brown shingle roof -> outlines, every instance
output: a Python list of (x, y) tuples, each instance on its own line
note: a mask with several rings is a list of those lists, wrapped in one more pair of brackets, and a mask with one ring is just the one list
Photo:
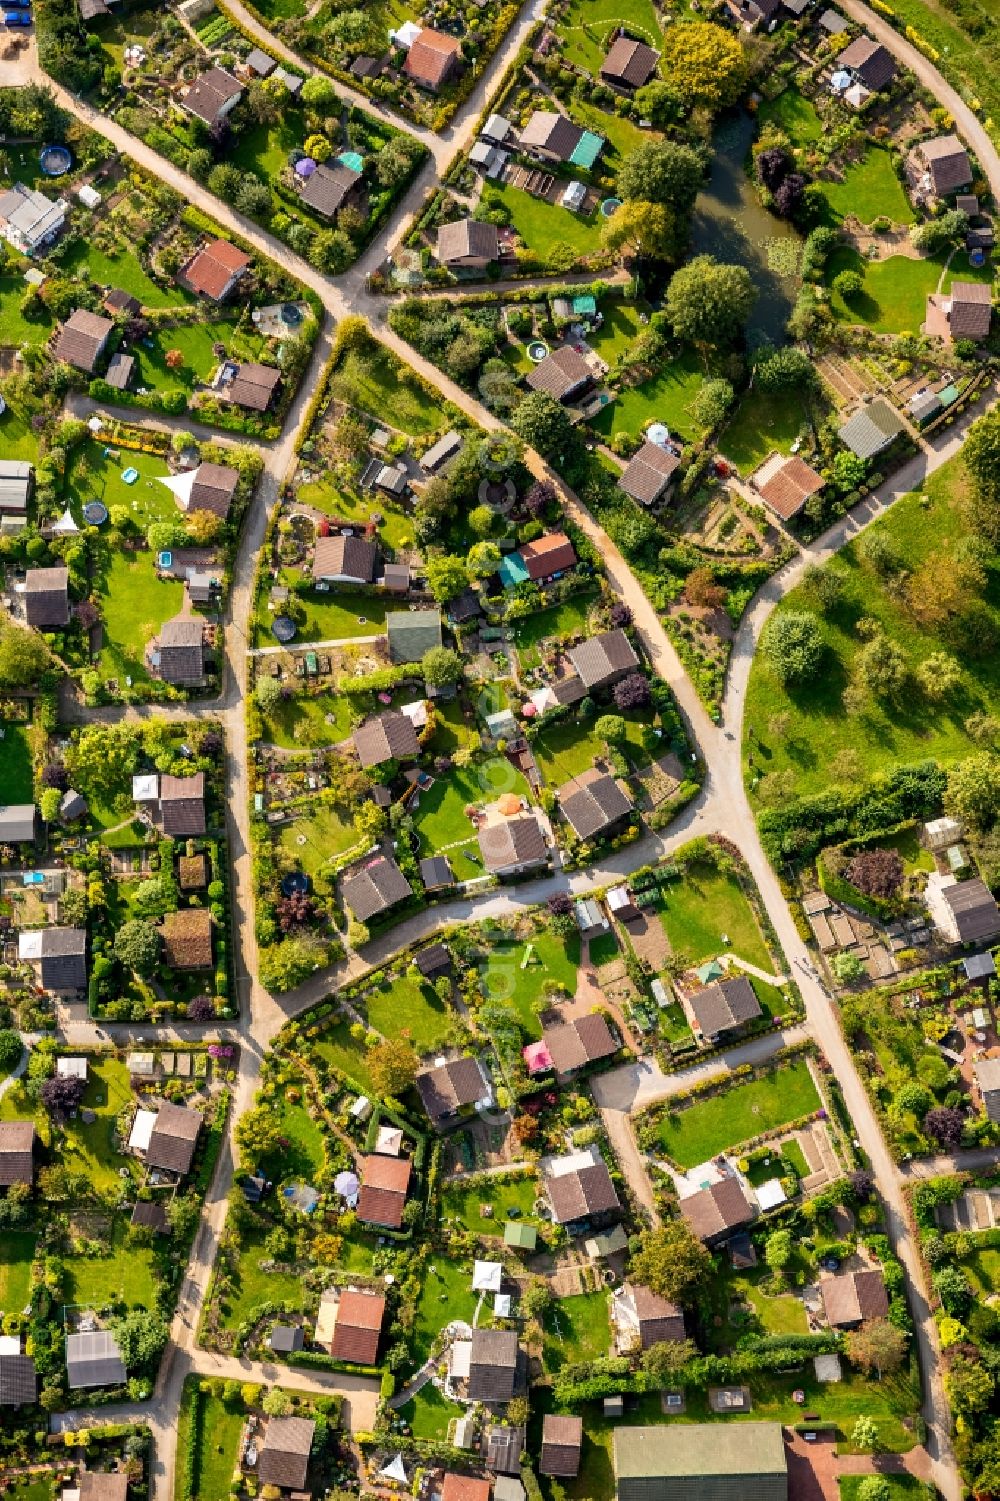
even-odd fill
[(631, 812), (634, 803), (614, 776), (594, 771), (590, 774), (586, 773), (559, 788), (556, 794), (561, 812), (580, 839), (586, 840), (614, 826)]
[(593, 373), (583, 356), (570, 345), (564, 345), (549, 354), (527, 374), (526, 383), (532, 390), (545, 392), (561, 402), (594, 380)]
[(496, 226), (467, 218), (439, 226), (436, 253), (438, 261), (443, 264), (468, 259), (495, 261), (499, 255), (499, 240)]
[(949, 322), (952, 335), (957, 338), (983, 339), (989, 334), (992, 312), (992, 293), (989, 284), (972, 283), (957, 280), (952, 283), (950, 291), (951, 309)]
[(330, 1354), (338, 1359), (370, 1365), (376, 1361), (386, 1301), (384, 1295), (344, 1289), (340, 1296)]
[(403, 71), (416, 81), (434, 89), (440, 86), (449, 75), (461, 53), (461, 47), (458, 39), (424, 27), (413, 41), (408, 51)]
[(213, 960), (211, 914), (206, 907), (184, 909), (167, 914), (163, 920), (162, 931), (164, 962), (173, 968), (180, 970), (199, 970), (211, 967)]
[(625, 37), (619, 37), (614, 43), (601, 65), (600, 72), (603, 77), (622, 83), (633, 88), (643, 86), (656, 70), (659, 54), (645, 43)]
[(141, 302), (132, 295), (121, 289), (111, 288), (104, 295), (103, 303), (106, 309), (114, 313), (124, 313), (133, 316), (141, 312)]
[(277, 368), (249, 362), (240, 365), (235, 376), (227, 388), (230, 399), (245, 408), (256, 411), (265, 411), (271, 403), (282, 374)]
[(599, 688), (614, 681), (639, 665), (639, 660), (628, 638), (622, 629), (613, 629), (581, 643), (569, 651), (569, 657), (577, 673), (588, 689)]
[(581, 1417), (548, 1413), (544, 1418), (543, 1422), (539, 1468), (542, 1474), (558, 1477), (573, 1478), (579, 1473), (583, 1436), (583, 1422)]
[(69, 621), (68, 571), (65, 567), (29, 568), (26, 573), (24, 600), (26, 621), (34, 628), (45, 629), (64, 626)]
[(360, 1159), (361, 1186), (358, 1204), (358, 1216), (361, 1220), (395, 1229), (400, 1228), (412, 1166), (409, 1158), (373, 1155)]
[(601, 1159), (586, 1166), (569, 1170), (558, 1175), (549, 1173), (545, 1180), (545, 1187), (552, 1205), (555, 1221), (560, 1224), (570, 1223), (592, 1215), (605, 1214), (620, 1210), (620, 1203), (605, 1162)]
[(639, 1323), (641, 1345), (644, 1350), (657, 1343), (682, 1341), (686, 1336), (683, 1313), (679, 1305), (657, 1294), (644, 1285), (634, 1285), (632, 1289), (633, 1298)]
[(824, 479), (797, 455), (790, 456), (772, 455), (751, 479), (764, 500), (779, 517), (787, 521), (799, 513), (809, 498), (823, 489)]
[(195, 81), (182, 97), (181, 102), (184, 108), (210, 126), (214, 124), (225, 107), (232, 99), (241, 97), (243, 90), (239, 82), (225, 70), (219, 67), (213, 67)]
[(874, 1268), (822, 1279), (820, 1284), (827, 1319), (834, 1327), (855, 1324), (868, 1319), (884, 1318), (889, 1312), (889, 1303), (882, 1272)]
[(519, 135), (523, 147), (541, 149), (565, 162), (569, 161), (584, 132), (564, 114), (550, 111), (535, 110)]
[(549, 533), (522, 547), (520, 554), (530, 578), (535, 581), (576, 566), (577, 557), (572, 543), (564, 532)]
[(567, 1074), (590, 1063), (611, 1056), (617, 1052), (619, 1047), (604, 1017), (596, 1013), (574, 1019), (568, 1023), (560, 1022), (546, 1028), (543, 1033), (543, 1041), (558, 1074)]
[(179, 836), (189, 837), (204, 834), (206, 829), (204, 798), (204, 772), (198, 772), (191, 777), (162, 776), (160, 784), (160, 808), (162, 832), (170, 837)]
[(416, 1085), (425, 1109), (433, 1121), (441, 1120), (463, 1107), (471, 1106), (488, 1094), (488, 1086), (477, 1058), (463, 1057), (445, 1063), (418, 1075)]
[(680, 459), (675, 453), (647, 440), (631, 460), (619, 480), (619, 487), (629, 496), (644, 505), (651, 505), (663, 494), (680, 463)]
[(346, 577), (370, 583), (374, 580), (378, 551), (374, 543), (358, 536), (338, 534), (319, 538), (316, 543), (312, 568), (313, 577), (318, 579)]
[(33, 1146), (35, 1129), (32, 1121), (17, 1120), (0, 1123), (0, 1187), (8, 1187), (15, 1183), (31, 1183), (33, 1179)]
[(737, 1178), (728, 1176), (719, 1182), (680, 1201), (680, 1210), (696, 1235), (703, 1240), (709, 1240), (747, 1223), (753, 1218), (753, 1211)]
[(159, 673), (165, 682), (182, 685), (200, 682), (204, 676), (203, 624), (199, 618), (179, 616), (163, 623), (158, 636), (150, 642), (150, 652), (159, 651)]
[(128, 1477), (124, 1472), (100, 1471), (85, 1470), (80, 1474), (78, 1487), (79, 1493), (79, 1501), (127, 1501)]
[(189, 1172), (203, 1118), (199, 1112), (164, 1101), (160, 1105), (145, 1157), (147, 1165), (182, 1174)]
[(138, 1200), (134, 1207), (131, 1219), (133, 1225), (148, 1227), (156, 1233), (168, 1235), (170, 1228), (167, 1217), (165, 1204), (157, 1200), (146, 1201)]
[(188, 511), (207, 510), (224, 521), (227, 517), (239, 482), (239, 471), (232, 467), (211, 463), (201, 463), (197, 469), (189, 500)]
[(548, 851), (543, 831), (534, 813), (524, 813), (480, 829), (477, 837), (485, 866), (489, 871), (501, 871), (513, 867), (545, 864), (548, 858)]
[(957, 136), (951, 134), (923, 142), (917, 148), (930, 174), (935, 192), (939, 195), (952, 193), (972, 182), (972, 170), (966, 150)]
[(362, 765), (366, 767), (380, 765), (391, 759), (405, 760), (417, 758), (421, 752), (415, 727), (406, 715), (393, 711), (381, 714), (366, 721), (353, 733), (354, 745)]
[(475, 1328), (472, 1335), (468, 1392), (471, 1400), (492, 1403), (509, 1401), (514, 1394), (517, 1383), (519, 1356), (517, 1336), (514, 1331)]
[(314, 1421), (298, 1417), (269, 1418), (258, 1462), (258, 1477), (261, 1483), (288, 1489), (301, 1489), (305, 1486), (309, 1459), (315, 1428)]
[(412, 894), (412, 888), (395, 861), (385, 855), (379, 855), (345, 875), (342, 880), (343, 899), (357, 919), (363, 922), (387, 910)]
[(361, 180), (362, 174), (340, 162), (328, 164), (319, 164), (310, 176), (300, 180), (300, 198), (323, 217), (332, 218), (344, 204)]
[(743, 974), (715, 982), (694, 993), (690, 998), (690, 1005), (703, 1035), (710, 1037), (754, 1019), (762, 1014), (759, 1001), (748, 978)]
[(228, 242), (217, 239), (207, 243), (191, 259), (181, 273), (183, 278), (194, 291), (216, 299), (221, 298), (227, 290), (232, 279), (238, 276), (250, 266), (251, 258)]
[(853, 72), (867, 88), (873, 91), (881, 90), (891, 82), (895, 74), (895, 62), (886, 48), (866, 36), (859, 36), (836, 59), (836, 67)]
[(56, 359), (67, 363), (85, 372), (91, 373), (108, 337), (114, 326), (112, 320), (82, 308), (76, 310), (63, 325), (53, 344), (53, 353)]

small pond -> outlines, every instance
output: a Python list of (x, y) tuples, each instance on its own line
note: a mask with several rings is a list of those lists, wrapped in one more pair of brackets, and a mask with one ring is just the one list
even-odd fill
[(759, 294), (747, 329), (751, 345), (766, 339), (778, 344), (783, 341), (785, 324), (793, 308), (800, 283), (801, 237), (791, 225), (770, 213), (761, 204), (743, 166), (755, 135), (755, 119), (745, 110), (723, 119), (713, 137), (714, 156), (709, 181), (696, 200), (692, 224), (693, 253), (709, 253), (722, 262), (742, 264), (749, 270)]

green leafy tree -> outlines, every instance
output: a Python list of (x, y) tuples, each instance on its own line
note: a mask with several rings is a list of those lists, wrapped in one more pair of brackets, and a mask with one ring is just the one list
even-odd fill
[(845, 302), (858, 298), (862, 292), (864, 287), (863, 277), (857, 271), (846, 269), (837, 274), (833, 279), (833, 290), (839, 294)]
[(854, 1365), (868, 1373), (874, 1372), (880, 1380), (883, 1375), (890, 1375), (900, 1370), (907, 1355), (909, 1340), (907, 1334), (885, 1319), (873, 1319), (865, 1322), (860, 1328), (845, 1335), (845, 1347), (849, 1358)]
[(494, 529), (495, 519), (494, 513), (488, 505), (482, 505), (474, 508), (467, 517), (468, 526), (473, 535), (481, 539), (489, 538)]
[(860, 1481), (857, 1492), (857, 1501), (891, 1501), (891, 1495), (890, 1482), (882, 1475), (870, 1475), (863, 1477)]
[(0, 691), (21, 689), (36, 684), (49, 668), (51, 661), (51, 655), (47, 646), (38, 633), (9, 622), (0, 621)]
[(616, 186), (618, 195), (625, 200), (641, 200), (649, 203), (668, 205), (676, 214), (687, 215), (693, 206), (704, 176), (704, 160), (693, 147), (668, 140), (648, 140), (627, 155), (619, 170)]
[(276, 1151), (281, 1135), (278, 1113), (269, 1106), (261, 1104), (246, 1112), (238, 1119), (235, 1130), (235, 1137), (242, 1162), (247, 1166), (253, 1166)]
[(605, 220), (601, 229), (601, 241), (603, 248), (613, 254), (633, 254), (655, 260), (670, 261), (677, 258), (682, 248), (676, 219), (671, 209), (661, 203), (651, 203), (636, 199), (624, 202), (610, 219)]
[(0, 1076), (8, 1076), (20, 1060), (23, 1049), (22, 1041), (18, 1033), (10, 1028), (0, 1029)]
[(150, 975), (159, 960), (161, 941), (159, 930), (149, 922), (141, 919), (132, 919), (119, 928), (114, 937), (114, 953), (118, 960), (126, 967), (141, 975)]
[(835, 976), (841, 984), (850, 984), (860, 979), (865, 973), (864, 966), (861, 960), (857, 955), (846, 951), (836, 954), (832, 961), (832, 966)]
[(469, 575), (464, 559), (454, 555), (442, 555), (428, 559), (425, 571), (428, 588), (434, 599), (441, 604), (445, 604), (460, 595), (469, 584)]
[(992, 828), (1000, 814), (1000, 758), (987, 752), (980, 752), (949, 768), (945, 799), (945, 810), (974, 829), (984, 831)]
[(908, 671), (906, 659), (900, 647), (884, 632), (880, 631), (859, 650), (855, 660), (855, 672), (858, 680), (873, 697), (882, 700), (891, 700), (898, 697), (908, 678)]
[(650, 120), (655, 127), (662, 128), (677, 123), (684, 115), (684, 102), (676, 91), (664, 80), (654, 79), (637, 90), (634, 97), (636, 108), (640, 118)]
[(386, 811), (371, 801), (365, 801), (357, 808), (353, 817), (353, 826), (360, 840), (370, 843), (377, 842), (386, 832), (389, 820)]
[(130, 1309), (127, 1313), (112, 1320), (112, 1326), (125, 1367), (130, 1373), (152, 1374), (166, 1345), (169, 1335), (169, 1329), (165, 1320), (150, 1309), (138, 1307)]
[[(427, 684), (437, 689), (458, 683), (462, 679), (464, 668), (462, 658), (452, 649), (442, 646), (429, 648), (421, 660), (421, 671)], [(487, 547), (491, 544), (479, 544)]]
[(736, 103), (742, 94), (747, 82), (746, 58), (739, 40), (728, 30), (710, 21), (676, 22), (668, 28), (663, 40), (662, 71), (670, 86), (688, 107), (703, 106), (715, 111)]
[(806, 683), (816, 676), (823, 658), (824, 642), (816, 617), (809, 612), (779, 610), (771, 616), (761, 635), (760, 648), (762, 656), (779, 680), (787, 686), (796, 686)]
[(566, 454), (577, 451), (580, 441), (563, 406), (546, 392), (531, 392), (520, 402), (511, 419), (511, 425), (524, 442), (537, 451), (543, 458), (555, 462), (562, 460)]
[(66, 764), (72, 783), (87, 795), (114, 798), (138, 767), (139, 744), (134, 728), (124, 722), (112, 725), (91, 724), (77, 733), (66, 754)]
[(380, 1096), (398, 1098), (411, 1087), (416, 1076), (418, 1059), (411, 1043), (403, 1036), (382, 1039), (367, 1055), (368, 1071)]
[(627, 728), (625, 720), (619, 715), (608, 714), (599, 717), (594, 723), (594, 731), (597, 736), (611, 744), (621, 744), (627, 737)]
[(879, 1445), (879, 1431), (876, 1422), (866, 1415), (862, 1415), (857, 1418), (851, 1433), (851, 1442), (855, 1448), (863, 1451), (874, 1452)]
[(922, 661), (915, 670), (915, 679), (924, 697), (933, 703), (940, 703), (958, 691), (962, 681), (962, 668), (956, 658), (947, 652), (941, 651), (933, 653)]
[(300, 97), (303, 103), (309, 107), (320, 111), (327, 107), (337, 105), (338, 101), (336, 91), (331, 81), (320, 73), (312, 73), (303, 83), (300, 93)]
[(642, 1353), (641, 1365), (644, 1372), (659, 1388), (683, 1386), (685, 1367), (698, 1355), (697, 1345), (689, 1339), (656, 1342)]
[(794, 1249), (791, 1231), (787, 1229), (779, 1229), (772, 1232), (767, 1239), (764, 1252), (766, 1264), (773, 1273), (783, 1275), (788, 1269), (793, 1259)]
[(770, 394), (793, 389), (805, 395), (817, 389), (819, 380), (814, 363), (804, 351), (790, 345), (767, 352), (757, 359), (754, 365), (753, 380), (754, 386)]
[(951, 209), (937, 217), (913, 226), (910, 231), (910, 238), (913, 246), (924, 254), (930, 256), (938, 255), (965, 237), (968, 229), (968, 217), (958, 209)]
[(491, 541), (480, 541), (470, 547), (467, 559), (467, 569), (471, 578), (478, 579), (489, 577), (499, 569), (502, 555), (497, 544)]
[(263, 951), (260, 957), (258, 976), (265, 989), (277, 993), (284, 993), (299, 986), (323, 963), (326, 956), (324, 946), (318, 939), (310, 937), (289, 937)]
[(729, 346), (737, 340), (752, 309), (756, 294), (748, 271), (742, 266), (722, 264), (707, 254), (696, 257), (674, 273), (668, 288), (664, 305), (667, 318), (677, 337), (701, 349), (715, 349)]
[(258, 679), (254, 688), (254, 698), (262, 712), (267, 715), (273, 712), (281, 701), (282, 695), (279, 683), (273, 678), (265, 676)]
[(979, 1358), (973, 1359), (959, 1352), (953, 1358), (950, 1366), (945, 1375), (945, 1383), (954, 1410), (957, 1416), (968, 1422), (986, 1411), (989, 1406), (995, 1391), (995, 1378)]
[(639, 1249), (633, 1254), (629, 1263), (629, 1276), (631, 1281), (648, 1287), (659, 1295), (683, 1306), (690, 1306), (712, 1271), (712, 1259), (709, 1252), (683, 1219), (676, 1219), (655, 1229), (641, 1232)]
[(731, 409), (735, 399), (735, 393), (732, 384), (724, 378), (714, 378), (703, 382), (688, 408), (693, 421), (710, 432), (720, 426)]
[(39, 807), (42, 818), (47, 824), (55, 822), (59, 815), (62, 794), (55, 788), (46, 788), (41, 794), (39, 801)]

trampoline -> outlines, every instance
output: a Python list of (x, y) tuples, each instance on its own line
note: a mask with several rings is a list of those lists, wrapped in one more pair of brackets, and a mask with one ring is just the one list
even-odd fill
[(363, 159), (361, 155), (354, 151), (346, 151), (337, 158), (339, 162), (351, 170), (356, 172), (361, 173), (363, 169)]
[(284, 614), (276, 617), (272, 624), (272, 633), (278, 641), (284, 644), (293, 640), (297, 632), (296, 622)]
[(70, 168), (72, 161), (72, 156), (68, 148), (63, 145), (50, 144), (42, 148), (39, 157), (39, 163), (42, 173), (48, 177), (57, 177), (66, 173)]
[(527, 347), (527, 354), (529, 359), (534, 363), (539, 363), (546, 358), (549, 352), (547, 345), (542, 340), (534, 340)]
[(601, 202), (599, 212), (605, 218), (611, 218), (621, 205), (621, 200), (615, 197), (609, 197)]
[(109, 513), (107, 507), (100, 501), (91, 501), (84, 505), (82, 514), (85, 521), (89, 524), (98, 526), (107, 521)]
[(134, 466), (128, 466), (122, 473), (122, 479), (125, 484), (130, 485), (134, 485), (137, 481), (139, 477), (139, 472)]
[(286, 875), (281, 883), (282, 896), (289, 897), (296, 894), (306, 894), (310, 887), (310, 877), (303, 872), (295, 872)]

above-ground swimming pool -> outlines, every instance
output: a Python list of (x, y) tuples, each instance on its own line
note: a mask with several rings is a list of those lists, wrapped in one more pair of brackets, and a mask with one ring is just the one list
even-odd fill
[(533, 340), (527, 347), (527, 354), (529, 359), (536, 363), (540, 363), (549, 353), (547, 345), (542, 340)]
[(617, 210), (621, 205), (621, 200), (615, 197), (609, 197), (600, 203), (600, 212), (603, 217), (610, 218)]

